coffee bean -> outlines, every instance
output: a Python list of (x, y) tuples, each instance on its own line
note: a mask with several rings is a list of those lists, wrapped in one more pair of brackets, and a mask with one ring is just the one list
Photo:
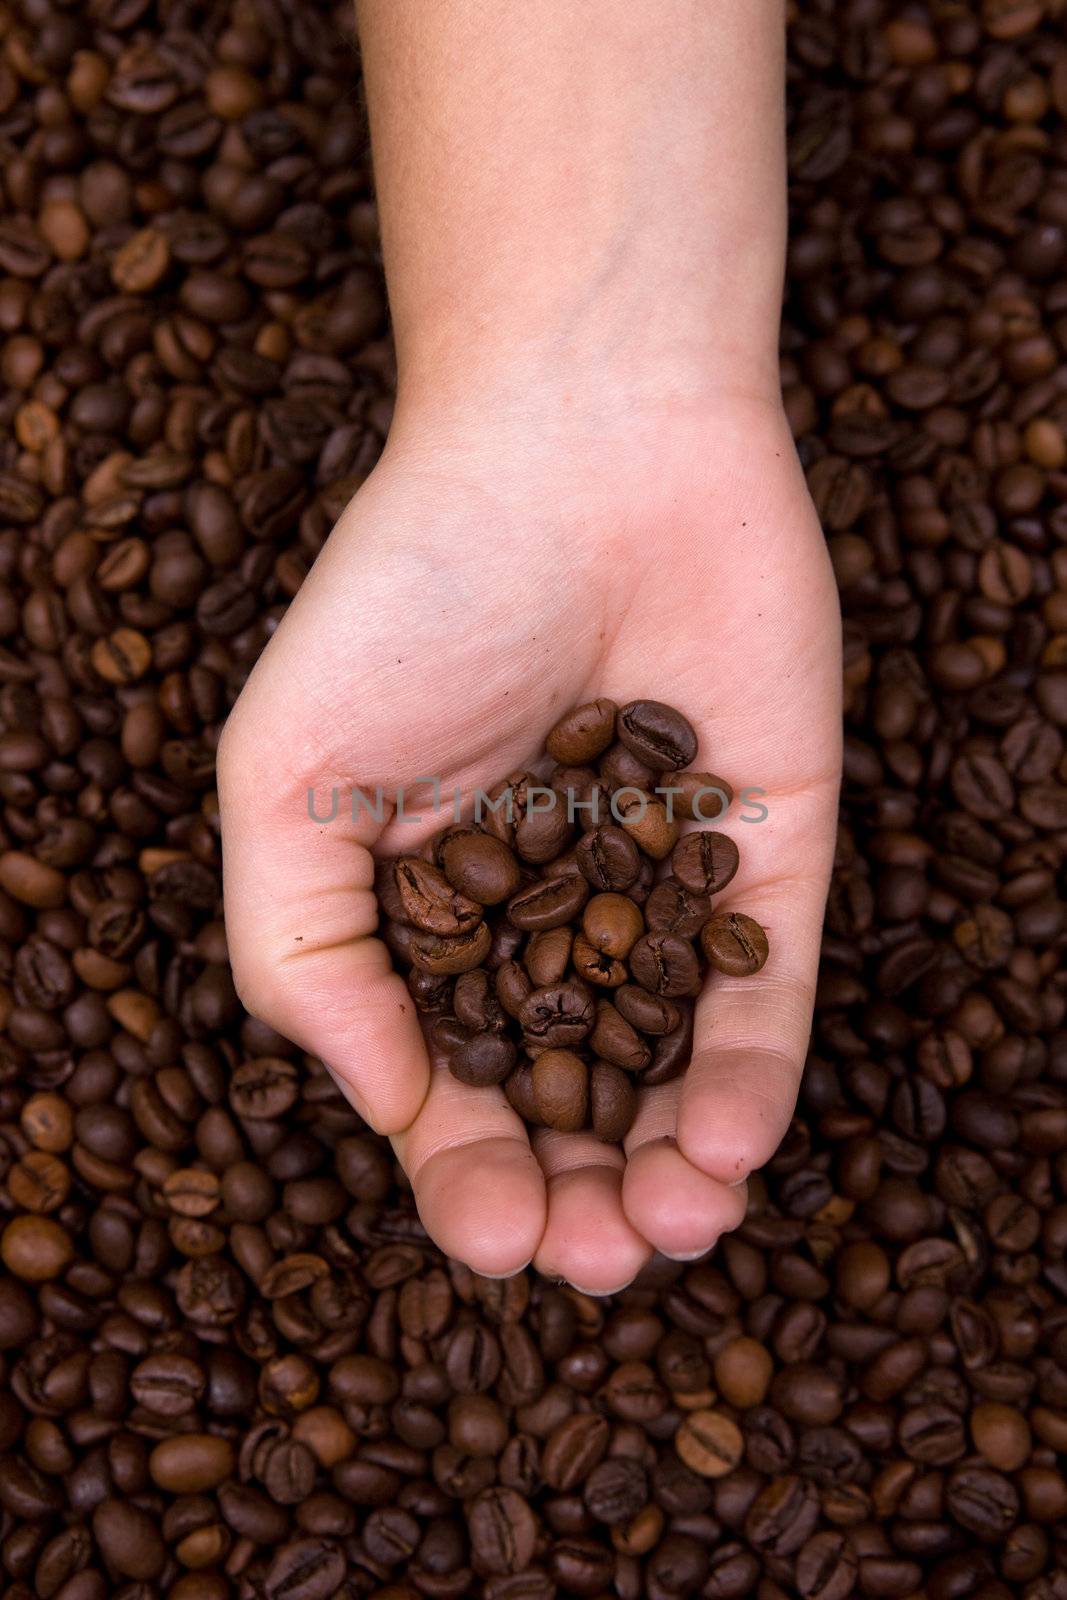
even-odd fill
[(752, 918), (736, 912), (715, 914), (701, 929), (700, 938), (703, 951), (711, 965), (728, 976), (748, 976), (760, 971), (768, 957), (768, 942), (764, 930)]
[(149, 1459), (149, 1473), (158, 1487), (173, 1493), (198, 1493), (215, 1487), (232, 1474), (235, 1465), (233, 1449), (227, 1440), (207, 1434), (190, 1433), (164, 1440), (155, 1447)]
[(1019, 1495), (1011, 1481), (1001, 1473), (979, 1466), (972, 1467), (960, 1466), (948, 1477), (945, 1493), (946, 1507), (951, 1517), (968, 1532), (985, 1541), (996, 1541), (1010, 1529), (1019, 1515)]
[(626, 1522), (637, 1514), (648, 1501), (647, 1473), (638, 1461), (616, 1457), (602, 1462), (591, 1471), (583, 1486), (583, 1498), (591, 1516), (600, 1522), (612, 1526)]
[(640, 789), (625, 788), (617, 791), (612, 800), (612, 810), (622, 827), (651, 861), (660, 861), (669, 855), (678, 837), (678, 824), (669, 817), (664, 803)]
[(488, 1032), (479, 1032), (457, 1043), (449, 1055), (449, 1069), (459, 1081), (478, 1087), (490, 1086), (505, 1081), (516, 1061), (516, 1047), (510, 1039)]
[(480, 922), (470, 930), (450, 935), (444, 935), (425, 932), (416, 934), (411, 943), (411, 959), (416, 967), (435, 976), (458, 974), (480, 966), (489, 952), (491, 937), (487, 924)]
[(679, 1025), (681, 1014), (679, 1007), (669, 1000), (632, 984), (626, 984), (617, 990), (613, 998), (614, 1005), (627, 1022), (643, 1033), (658, 1036), (672, 1032)]
[(160, 1576), (167, 1558), (167, 1551), (156, 1524), (146, 1512), (122, 1500), (105, 1498), (96, 1507), (92, 1515), (93, 1535), (106, 1562), (118, 1575), (142, 1582), (150, 1581)]
[(629, 751), (656, 770), (688, 767), (696, 754), (697, 742), (693, 728), (679, 712), (659, 701), (639, 700), (624, 705), (618, 712), (616, 725), (618, 738)]
[(578, 935), (574, 940), (571, 954), (576, 974), (587, 982), (603, 988), (613, 988), (623, 984), (628, 976), (626, 966), (622, 961), (599, 950), (583, 935)]
[(111, 266), (112, 282), (125, 294), (144, 294), (155, 288), (167, 270), (170, 254), (166, 237), (157, 229), (146, 227), (130, 237), (115, 254)]
[(274, 1554), (264, 1577), (264, 1594), (271, 1600), (325, 1600), (338, 1591), (345, 1578), (346, 1566), (344, 1555), (340, 1547), (324, 1539), (308, 1538), (286, 1544)]
[(738, 1337), (723, 1346), (716, 1355), (714, 1365), (715, 1385), (722, 1399), (741, 1410), (762, 1405), (773, 1373), (773, 1363), (770, 1355), (760, 1343), (750, 1337)]
[(605, 1061), (595, 1061), (590, 1069), (589, 1084), (590, 1118), (593, 1131), (596, 1137), (605, 1143), (620, 1144), (633, 1124), (637, 1109), (637, 1096), (630, 1080), (621, 1068)]
[(701, 1477), (719, 1478), (734, 1470), (743, 1456), (743, 1438), (739, 1428), (726, 1414), (708, 1409), (701, 1409), (688, 1414), (682, 1423), (675, 1438), (675, 1447), (682, 1461)]
[(417, 857), (399, 857), (393, 868), (398, 897), (405, 919), (417, 928), (431, 934), (443, 936), (465, 935), (478, 927), (482, 914), (479, 905), (455, 891), (443, 872)]
[(577, 1132), (584, 1126), (588, 1112), (589, 1074), (586, 1063), (572, 1049), (550, 1048), (541, 1052), (532, 1063), (532, 1091), (537, 1120), (546, 1126), (565, 1132)]
[(512, 896), (519, 887), (520, 875), (518, 863), (506, 845), (487, 834), (469, 833), (447, 840), (441, 848), (441, 862), (448, 880), (460, 895), (483, 906), (496, 905)]
[(505, 1014), (496, 996), (491, 975), (483, 969), (474, 969), (457, 977), (451, 991), (457, 1020), (465, 1027), (474, 1031), (502, 1032), (506, 1025)]
[(570, 1047), (580, 1043), (591, 1033), (596, 1019), (596, 1009), (592, 994), (584, 984), (572, 981), (532, 991), (520, 1007), (519, 1018), (526, 1039), (541, 1045), (555, 1047)]
[(601, 891), (620, 892), (629, 889), (637, 879), (640, 866), (640, 855), (634, 839), (623, 829), (612, 824), (604, 824), (583, 835), (577, 847), (577, 861), (584, 879), (595, 889)]
[(859, 1567), (858, 1559), (845, 1534), (837, 1531), (826, 1531), (812, 1535), (801, 1548), (796, 1557), (796, 1580), (798, 1591), (807, 1600), (843, 1600), (853, 1591)]
[(606, 1061), (632, 1072), (638, 1072), (648, 1065), (651, 1058), (650, 1047), (609, 1001), (596, 1001), (595, 1023), (589, 1036), (589, 1047)]
[(640, 1076), (641, 1084), (646, 1088), (671, 1081), (685, 1071), (692, 1053), (694, 1020), (694, 1009), (692, 1004), (683, 1003), (677, 1007), (681, 1014), (680, 1021), (666, 1036), (657, 1038), (653, 1047), (651, 1060)]
[(570, 923), (580, 912), (588, 897), (588, 885), (583, 877), (572, 874), (563, 877), (535, 882), (520, 891), (508, 901), (507, 916), (516, 927), (526, 931), (545, 931)]
[(686, 939), (695, 938), (712, 914), (711, 900), (707, 894), (691, 890), (672, 877), (661, 882), (652, 889), (645, 906), (645, 922), (650, 933), (670, 933)]
[(137, 1402), (147, 1410), (162, 1417), (176, 1417), (186, 1415), (194, 1410), (206, 1387), (206, 1376), (194, 1361), (183, 1355), (147, 1356), (131, 1373), (130, 1388)]
[(62, 873), (37, 861), (33, 856), (16, 850), (9, 850), (0, 855), (0, 887), (17, 901), (37, 909), (62, 906), (66, 896), (66, 881)]
[(535, 987), (545, 987), (563, 980), (573, 955), (580, 976), (584, 976), (579, 958), (575, 953), (575, 937), (571, 929), (564, 927), (532, 933), (525, 949), (523, 960), (527, 971)]
[(547, 1485), (555, 1490), (567, 1492), (582, 1484), (607, 1452), (610, 1437), (609, 1426), (605, 1419), (597, 1414), (583, 1412), (569, 1416), (551, 1431), (545, 1443), (542, 1454), (542, 1475)]
[(230, 1102), (236, 1114), (244, 1118), (271, 1120), (283, 1116), (296, 1101), (299, 1091), (296, 1071), (291, 1062), (281, 1058), (261, 1057), (244, 1063), (234, 1072), (229, 1091)]
[(592, 760), (602, 753), (613, 740), (617, 707), (613, 701), (603, 698), (574, 708), (558, 721), (549, 732), (545, 740), (546, 749), (555, 761), (563, 765), (579, 766)]
[(778, 1479), (759, 1493), (745, 1517), (744, 1530), (749, 1543), (758, 1550), (776, 1556), (791, 1555), (804, 1545), (814, 1528), (818, 1515), (818, 1504), (814, 1486), (795, 1476), (788, 1475)]
[(527, 1503), (516, 1491), (505, 1488), (494, 1488), (485, 1490), (474, 1498), (467, 1513), (472, 1559), (476, 1569), (488, 1574), (517, 1573), (528, 1567), (533, 1557), (537, 1538), (537, 1523)]
[(46, 1282), (60, 1276), (70, 1264), (74, 1253), (72, 1240), (60, 1222), (43, 1215), (18, 1215), (7, 1222), (0, 1237), (0, 1259), (15, 1277), (30, 1282)]
[(699, 963), (692, 946), (688, 941), (672, 934), (649, 934), (637, 941), (630, 954), (631, 971), (638, 984), (653, 994), (670, 998), (694, 993), (700, 981)]
[(674, 876), (683, 887), (698, 895), (710, 895), (718, 892), (733, 879), (739, 864), (739, 854), (736, 844), (726, 835), (709, 830), (686, 835), (675, 848), (671, 857), (671, 868)]
[(725, 816), (733, 800), (733, 789), (724, 779), (712, 773), (690, 769), (685, 771), (666, 771), (660, 774), (657, 789), (671, 790), (670, 803), (672, 815), (677, 818), (707, 823)]
[(585, 937), (595, 949), (612, 957), (625, 958), (638, 938), (644, 933), (645, 925), (640, 910), (623, 894), (604, 893), (593, 896), (586, 904), (582, 916), (582, 926)]

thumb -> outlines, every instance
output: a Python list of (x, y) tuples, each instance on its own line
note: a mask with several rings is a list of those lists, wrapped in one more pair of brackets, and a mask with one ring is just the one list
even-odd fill
[(428, 1091), (429, 1064), (414, 1002), (376, 931), (378, 918), (371, 847), (383, 825), (365, 809), (354, 823), (345, 813), (350, 789), (332, 821), (316, 821), (309, 811), (308, 790), (314, 788), (316, 812), (329, 816), (331, 779), (286, 762), (285, 752), (302, 745), (260, 716), (249, 722), (239, 704), (226, 726), (218, 753), (218, 781), (223, 839), (225, 916), (235, 986), (246, 1009), (328, 1064), (358, 1113), (379, 1133), (396, 1133), (411, 1125)]

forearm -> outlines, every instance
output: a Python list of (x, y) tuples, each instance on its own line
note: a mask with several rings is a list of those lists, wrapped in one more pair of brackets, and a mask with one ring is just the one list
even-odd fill
[(785, 230), (782, 0), (523, 0), (357, 0), (386, 263), (400, 368), (400, 409), (433, 395), (438, 405), (464, 405), (474, 393), (492, 405), (529, 404), (529, 396), (565, 394), (569, 406), (588, 407), (699, 400), (726, 391), (777, 395), (776, 343)]

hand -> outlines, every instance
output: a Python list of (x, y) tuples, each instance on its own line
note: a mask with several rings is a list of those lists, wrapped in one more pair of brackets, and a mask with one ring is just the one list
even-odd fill
[[(445, 426), (425, 417), (397, 428), (382, 462), (348, 508), (249, 681), (226, 727), (219, 763), (226, 869), (226, 911), (236, 985), (248, 1008), (325, 1061), (366, 1121), (392, 1136), (428, 1230), (441, 1248), (486, 1274), (505, 1275), (530, 1262), (597, 1294), (627, 1284), (655, 1248), (677, 1257), (701, 1253), (744, 1215), (744, 1178), (774, 1152), (791, 1116), (807, 1043), (823, 906), (833, 847), (840, 754), (839, 616), (829, 560), (780, 411), (766, 401), (726, 398), (695, 413), (671, 406), (597, 431), (565, 420), (535, 428), (536, 447), (508, 422)], [(696, 765), (765, 791), (766, 821), (744, 824), (736, 804), (724, 825), (741, 846), (741, 870), (717, 906), (744, 909), (768, 928), (772, 956), (755, 980), (712, 979), (698, 1007), (695, 1055), (685, 1079), (645, 1092), (624, 1156), (587, 1135), (527, 1134), (500, 1089), (471, 1090), (428, 1062), (415, 1010), (376, 933), (372, 856), (414, 849), (446, 819), (428, 814), (422, 824), (345, 817), (351, 789), (395, 791), (430, 773), (469, 796), (530, 759), (562, 709), (597, 695), (662, 697), (684, 709), (701, 737)], [(335, 784), (342, 794), (337, 820), (316, 826), (307, 813), (309, 787), (321, 813)]]

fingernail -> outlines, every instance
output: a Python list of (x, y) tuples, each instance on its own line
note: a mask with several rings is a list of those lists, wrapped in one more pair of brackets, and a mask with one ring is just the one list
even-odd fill
[(528, 1268), (533, 1260), (532, 1255), (527, 1261), (506, 1272), (494, 1274), (482, 1271), (475, 1275), (490, 1281), (503, 1281), (514, 1277)]
[(709, 1245), (692, 1252), (686, 1253), (675, 1253), (664, 1251), (659, 1253), (669, 1260), (681, 1263), (686, 1263), (698, 1260), (707, 1255), (714, 1246)]
[(592, 1298), (605, 1298), (620, 1293), (632, 1284), (632, 1276), (617, 1286), (605, 1289), (586, 1288), (576, 1283), (571, 1284), (573, 1288), (578, 1292)]

